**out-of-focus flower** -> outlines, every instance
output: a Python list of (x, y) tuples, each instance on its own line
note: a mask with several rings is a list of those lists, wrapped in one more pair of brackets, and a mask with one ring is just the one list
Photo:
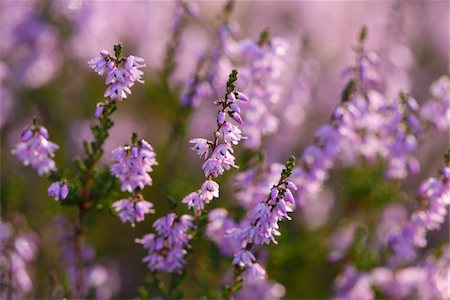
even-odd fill
[(420, 199), (419, 209), (413, 213), (409, 221), (405, 223), (403, 227), (399, 228), (388, 237), (388, 242), (393, 251), (393, 255), (391, 258), (394, 263), (400, 263), (404, 261), (410, 261), (417, 257), (416, 248), (423, 247), (427, 245), (426, 235), (427, 231), (440, 229), (445, 221), (450, 203), (450, 167), (445, 167), (440, 170), (440, 174), (439, 178), (430, 178), (422, 183), (418, 191), (419, 201)]
[(54, 153), (59, 147), (55, 144), (48, 140), (49, 136), (46, 128), (39, 125), (32, 125), (23, 132), (21, 138), (22, 142), (18, 143), (12, 151), (23, 163), (25, 165), (30, 165), (35, 169), (36, 169), (39, 175), (47, 175), (51, 172), (56, 170), (56, 166), (53, 159)]
[(20, 234), (16, 233), (11, 224), (0, 221), (0, 263), (1, 277), (3, 286), (0, 292), (0, 297), (3, 299), (22, 299), (28, 295), (33, 289), (33, 282), (26, 266), (35, 259), (38, 251), (38, 244), (37, 236), (31, 232)]

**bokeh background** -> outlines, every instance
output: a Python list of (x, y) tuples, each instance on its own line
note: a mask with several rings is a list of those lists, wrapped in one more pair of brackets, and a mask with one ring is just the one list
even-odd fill
[[(132, 298), (138, 295), (138, 288), (144, 285), (147, 271), (141, 260), (146, 252), (133, 240), (151, 231), (152, 222), (170, 209), (167, 196), (179, 201), (202, 181), (201, 162), (190, 149), (189, 138), (211, 135), (214, 118), (212, 101), (202, 101), (185, 122), (186, 126), (174, 143), (171, 133), (179, 117), (179, 100), (185, 81), (194, 73), (197, 57), (217, 43), (217, 32), (225, 1), (195, 1), (196, 12), (185, 18), (175, 60), (175, 70), (166, 83), (162, 78), (164, 57), (171, 38), (175, 2), (166, 1), (1, 1), (0, 6), (1, 220), (13, 223), (20, 230), (35, 232), (39, 240), (38, 258), (29, 266), (34, 288), (29, 298), (48, 298), (52, 295), (63, 295), (67, 284), (57, 232), (64, 228), (63, 216), (69, 223), (75, 216), (75, 208), (60, 205), (47, 196), (48, 181), (20, 163), (10, 152), (35, 115), (48, 128), (51, 140), (60, 145), (56, 158), (58, 166), (74, 170), (73, 157), (83, 155), (82, 140), (91, 138), (89, 127), (96, 103), (102, 100), (105, 82), (89, 68), (87, 62), (104, 49), (111, 51), (114, 43), (123, 42), (125, 55), (132, 54), (146, 59), (145, 84), (134, 85), (132, 95), (119, 106), (102, 164), (109, 163), (111, 150), (128, 142), (134, 130), (154, 146), (159, 164), (152, 174), (153, 186), (144, 190), (146, 198), (154, 203), (158, 212), (133, 228), (123, 223), (106, 206), (86, 217), (86, 241), (95, 251), (95, 261), (107, 271), (106, 294), (119, 298)], [(449, 41), (449, 1), (238, 1), (230, 17), (234, 27), (234, 40), (256, 39), (265, 28), (270, 28), (271, 36), (284, 39), (288, 46), (282, 73), (276, 83), (282, 88), (280, 101), (271, 109), (280, 120), (280, 130), (265, 140), (267, 162), (283, 162), (291, 154), (300, 156), (304, 147), (312, 142), (315, 130), (328, 120), (334, 106), (339, 103), (345, 80), (341, 74), (342, 69), (354, 61), (352, 49), (361, 26), (366, 25), (369, 31), (367, 48), (380, 54), (383, 79), (389, 82), (392, 98), (401, 89), (409, 91), (421, 104), (429, 98), (428, 86), (441, 75), (448, 73)], [(335, 277), (342, 269), (342, 264), (329, 262), (330, 251), (338, 247), (358, 223), (379, 223), (387, 207), (400, 221), (414, 206), (414, 192), (422, 179), (434, 174), (442, 163), (442, 154), (448, 145), (448, 134), (433, 132), (423, 139), (418, 156), (422, 166), (421, 172), (401, 182), (385, 182), (380, 166), (338, 167), (333, 171), (319, 199), (313, 204), (293, 214), (293, 221), (282, 223), (279, 245), (267, 247), (268, 275), (283, 286), (274, 285), (275, 293), (285, 292), (285, 298), (330, 298)], [(220, 257), (213, 243), (206, 241), (194, 241), (193, 254), (188, 260), (188, 276), (182, 286), (187, 298), (215, 297), (231, 264), (231, 258)], [(238, 171), (231, 171), (219, 181), (222, 186), (220, 199), (212, 206), (232, 207), (234, 199), (233, 179)], [(232, 64), (224, 59), (219, 70), (224, 79), (231, 72)], [(432, 237), (438, 244), (449, 234), (446, 229)], [(245, 161), (245, 151), (237, 149), (238, 160)]]

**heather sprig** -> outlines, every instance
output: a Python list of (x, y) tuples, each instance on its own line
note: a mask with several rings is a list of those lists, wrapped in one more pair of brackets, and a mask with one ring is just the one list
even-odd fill
[[(202, 167), (206, 179), (199, 190), (193, 192), (186, 196), (182, 201), (195, 211), (196, 216), (200, 216), (205, 207), (212, 199), (219, 197), (219, 185), (212, 179), (223, 174), (225, 170), (229, 170), (232, 167), (238, 167), (235, 163), (235, 159), (233, 145), (237, 145), (243, 138), (239, 126), (244, 123), (240, 115), (239, 101), (247, 102), (249, 98), (240, 92), (235, 90), (235, 84), (237, 80), (237, 71), (233, 70), (229, 76), (226, 86), (226, 92), (224, 97), (214, 102), (220, 109), (216, 116), (217, 128), (214, 133), (214, 141), (203, 138), (196, 138), (189, 141), (194, 145), (192, 149), (201, 157), (205, 157), (205, 161)], [(238, 125), (234, 125), (231, 121), (232, 120)]]
[[(73, 232), (73, 252), (74, 256), (72, 296), (76, 298), (85, 297), (87, 293), (84, 262), (82, 256), (84, 228), (82, 224), (85, 213), (93, 207), (100, 207), (100, 201), (115, 192), (113, 176), (103, 170), (98, 170), (97, 164), (104, 154), (104, 145), (109, 135), (109, 131), (114, 125), (111, 116), (117, 108), (116, 101), (125, 99), (131, 92), (130, 88), (136, 81), (143, 82), (141, 78), (143, 72), (139, 69), (144, 66), (143, 59), (135, 56), (121, 57), (122, 48), (121, 44), (115, 44), (114, 49), (115, 58), (106, 51), (102, 51), (98, 57), (88, 62), (92, 69), (100, 75), (107, 73), (106, 82), (109, 86), (104, 94), (106, 99), (96, 105), (94, 116), (97, 122), (91, 126), (94, 141), (83, 141), (85, 158), (75, 158), (78, 174), (74, 176), (62, 171), (58, 172), (53, 158), (58, 146), (48, 140), (49, 136), (47, 130), (35, 119), (32, 126), (24, 131), (21, 137), (22, 141), (12, 150), (26, 165), (30, 165), (38, 170), (38, 175), (45, 175), (54, 182), (48, 187), (48, 195), (64, 205), (77, 205), (77, 211)], [(143, 220), (143, 215), (152, 211), (152, 204), (143, 200), (141, 195), (136, 193), (131, 201), (132, 205), (116, 205), (116, 209), (120, 212), (121, 218), (132, 223)], [(155, 164), (153, 151), (150, 145), (143, 140), (138, 142), (141, 148), (140, 153), (145, 152), (151, 165)], [(148, 171), (148, 164), (144, 169)]]
[(111, 174), (118, 178), (121, 183), (121, 190), (126, 191), (132, 194), (131, 198), (116, 201), (112, 205), (123, 222), (130, 222), (134, 228), (135, 222), (143, 222), (145, 214), (154, 212), (152, 203), (143, 199), (141, 192), (146, 185), (152, 185), (152, 179), (149, 174), (153, 170), (153, 166), (157, 165), (156, 156), (152, 146), (149, 143), (142, 139), (139, 140), (137, 134), (133, 133), (131, 139), (131, 145), (127, 145), (119, 147), (112, 151), (112, 156), (113, 162), (110, 167)]
[(143, 83), (142, 77), (143, 73), (140, 68), (145, 67), (145, 62), (143, 58), (130, 55), (127, 57), (121, 57), (122, 47), (121, 43), (114, 45), (114, 51), (115, 57), (111, 56), (108, 51), (104, 50), (100, 52), (100, 56), (93, 59), (89, 62), (89, 66), (99, 75), (107, 74), (105, 82), (108, 86), (104, 94), (104, 97), (109, 99), (122, 101), (127, 98), (127, 94), (132, 94), (130, 89), (136, 81), (142, 83)]
[(236, 235), (241, 244), (239, 250), (234, 254), (233, 263), (234, 267), (232, 284), (224, 289), (225, 298), (231, 297), (242, 288), (242, 284), (260, 280), (265, 277), (265, 271), (261, 265), (257, 263), (254, 255), (251, 251), (253, 245), (269, 244), (271, 241), (276, 244), (275, 236), (280, 236), (278, 222), (284, 219), (292, 220), (287, 213), (294, 211), (295, 201), (292, 192), (298, 190), (294, 183), (288, 180), (294, 170), (296, 158), (293, 156), (289, 158), (281, 172), (280, 178), (277, 184), (273, 186), (266, 200), (260, 203), (250, 210), (247, 216), (248, 220)]

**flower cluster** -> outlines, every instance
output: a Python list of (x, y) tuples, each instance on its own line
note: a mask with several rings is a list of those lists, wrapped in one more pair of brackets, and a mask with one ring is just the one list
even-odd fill
[(37, 241), (37, 237), (33, 232), (17, 235), (10, 224), (0, 221), (0, 264), (2, 288), (0, 292), (0, 297), (3, 299), (22, 299), (33, 289), (33, 283), (27, 269), (27, 264), (34, 260), (36, 256), (38, 248)]
[(138, 189), (142, 190), (147, 185), (152, 185), (152, 179), (148, 173), (153, 171), (153, 166), (157, 165), (156, 156), (152, 146), (149, 143), (142, 139), (131, 145), (127, 145), (119, 147), (112, 151), (113, 162), (110, 168), (112, 174), (119, 178), (121, 185), (121, 190), (130, 192), (131, 193)]
[(93, 59), (89, 62), (89, 66), (99, 75), (107, 74), (105, 81), (108, 87), (103, 96), (112, 100), (117, 100), (121, 101), (127, 98), (127, 94), (132, 94), (130, 89), (136, 81), (142, 83), (144, 82), (141, 77), (144, 73), (139, 69), (146, 66), (143, 58), (130, 55), (125, 58), (120, 57), (121, 49), (121, 44), (114, 45), (115, 57), (113, 58), (108, 51), (104, 50), (100, 52), (100, 56)]
[(61, 200), (65, 200), (67, 197), (69, 192), (69, 188), (67, 182), (68, 181), (63, 180), (61, 181), (54, 182), (49, 186), (48, 191), (48, 193), (49, 197), (53, 197), (56, 201)]
[[(197, 212), (204, 210), (205, 204), (207, 204), (213, 199), (219, 197), (219, 185), (211, 179), (223, 174), (225, 170), (229, 170), (232, 167), (236, 167), (233, 146), (238, 144), (243, 138), (240, 130), (238, 126), (243, 123), (240, 113), (240, 109), (238, 101), (248, 102), (248, 98), (240, 92), (234, 90), (234, 83), (237, 79), (237, 72), (233, 71), (227, 84), (227, 91), (225, 99), (216, 100), (216, 104), (221, 108), (217, 115), (217, 129), (214, 135), (215, 137), (214, 142), (203, 138), (196, 138), (189, 141), (194, 145), (192, 149), (201, 157), (206, 159), (202, 167), (206, 179), (199, 190), (192, 192), (181, 201)], [(237, 125), (227, 121), (227, 117), (235, 121)]]
[(147, 234), (141, 239), (137, 239), (136, 242), (143, 245), (144, 248), (148, 251), (148, 255), (143, 258), (143, 262), (147, 263), (150, 270), (155, 271), (172, 272), (181, 270), (184, 264), (184, 256), (188, 253), (185, 249), (188, 245), (189, 241), (192, 237), (190, 230), (194, 228), (193, 217), (189, 215), (182, 215), (180, 218), (173, 213), (169, 213), (167, 216), (160, 218), (154, 222), (153, 226), (157, 234)]
[(152, 179), (148, 173), (153, 171), (153, 166), (157, 165), (156, 155), (151, 145), (143, 139), (137, 141), (137, 135), (133, 134), (132, 141), (132, 145), (126, 145), (118, 148), (112, 151), (113, 162), (110, 167), (111, 174), (115, 175), (121, 182), (121, 191), (127, 191), (133, 194), (131, 198), (119, 200), (113, 203), (113, 207), (118, 214), (122, 222), (130, 222), (134, 228), (134, 223), (143, 221), (145, 214), (154, 212), (152, 203), (144, 199), (140, 192), (146, 185), (152, 185)]
[(132, 198), (128, 199), (124, 199), (116, 201), (112, 204), (112, 206), (118, 214), (120, 218), (123, 223), (130, 222), (133, 228), (135, 226), (135, 222), (140, 222), (144, 220), (146, 214), (150, 213), (154, 213), (153, 206), (151, 202), (144, 200), (142, 194), (137, 194)]
[(49, 140), (49, 135), (47, 129), (39, 124), (35, 120), (35, 124), (26, 129), (21, 136), (21, 142), (16, 145), (12, 152), (14, 154), (22, 161), (24, 165), (31, 165), (37, 171), (40, 176), (45, 175), (49, 175), (52, 171), (56, 171), (55, 161), (53, 160), (54, 152), (60, 147)]
[(413, 259), (417, 256), (416, 247), (425, 247), (427, 243), (426, 238), (427, 231), (440, 229), (445, 220), (447, 213), (447, 209), (450, 204), (450, 167), (445, 167), (441, 169), (439, 178), (430, 178), (421, 185), (418, 191), (418, 195), (420, 200), (420, 207), (412, 215), (410, 219), (405, 225), (394, 232), (389, 238), (389, 244), (393, 251), (392, 261), (397, 262), (408, 261)]

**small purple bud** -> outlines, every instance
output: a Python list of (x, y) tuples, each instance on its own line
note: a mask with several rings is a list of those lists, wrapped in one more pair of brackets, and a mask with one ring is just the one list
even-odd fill
[(237, 122), (238, 124), (242, 125), (243, 123), (243, 121), (239, 113), (235, 112), (231, 112), (230, 114), (231, 118)]
[(230, 100), (232, 102), (236, 101), (236, 98), (234, 94), (233, 93), (229, 93), (227, 96), (228, 100)]
[(113, 70), (115, 67), (115, 65), (113, 61), (108, 61), (107, 66), (109, 70)]
[(132, 147), (131, 152), (133, 157), (138, 157), (139, 153), (139, 149), (136, 147)]
[(64, 181), (63, 181), (60, 187), (60, 194), (61, 200), (65, 200), (67, 198), (69, 191), (69, 189), (67, 183)]
[(100, 54), (104, 59), (108, 59), (106, 58), (110, 57), (110, 55), (108, 51), (104, 50), (103, 49), (100, 53)]
[(219, 111), (217, 118), (217, 121), (219, 125), (222, 125), (223, 124), (225, 120), (225, 116), (226, 116), (224, 111)]
[(58, 201), (60, 196), (60, 183), (58, 182), (54, 182), (49, 186), (48, 191), (48, 196), (50, 197), (52, 197), (56, 200), (54, 201)]
[(441, 173), (445, 179), (445, 180), (449, 180), (450, 178), (450, 167), (444, 167), (441, 171)]
[(293, 191), (297, 191), (297, 186), (291, 181), (287, 181), (287, 185), (290, 190)]
[(410, 110), (415, 112), (419, 111), (419, 106), (417, 102), (414, 98), (410, 97), (409, 97), (407, 101), (407, 105)]
[(143, 217), (144, 215), (143, 209), (141, 204), (140, 203), (142, 202), (136, 202), (134, 206), (136, 214), (140, 217)]
[(48, 132), (46, 128), (42, 126), (40, 126), (39, 129), (39, 134), (47, 139), (49, 138), (49, 136)]
[(237, 98), (237, 99), (242, 101), (247, 102), (249, 101), (249, 98), (244, 94), (240, 92), (236, 92)]
[(293, 196), (293, 195), (290, 190), (286, 190), (284, 193), (285, 200), (288, 202), (289, 202), (293, 204), (295, 204), (295, 200)]
[(34, 134), (32, 130), (31, 129), (27, 129), (22, 133), (21, 138), (21, 139), (24, 143), (25, 142), (29, 140), (33, 137)]
[(277, 196), (278, 198), (279, 192), (277, 187), (273, 187), (271, 190), (271, 194), (270, 195), (272, 200), (276, 200)]
[(103, 114), (104, 104), (102, 103), (97, 103), (96, 108), (94, 113), (94, 117), (97, 118), (98, 118)]
[(230, 104), (230, 106), (231, 110), (237, 113), (240, 113), (241, 112), (240, 107), (235, 103), (234, 103)]

